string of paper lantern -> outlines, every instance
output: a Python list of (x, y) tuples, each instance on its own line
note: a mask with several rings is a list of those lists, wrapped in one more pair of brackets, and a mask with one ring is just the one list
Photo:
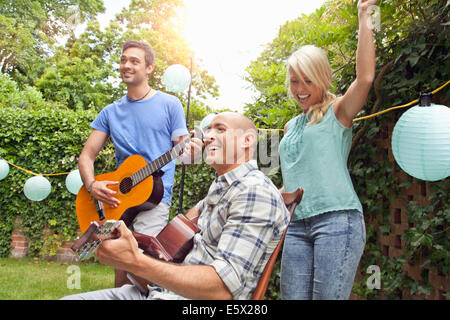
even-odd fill
[[(49, 180), (45, 176), (67, 175), (65, 182), (66, 187), (69, 192), (75, 195), (77, 195), (83, 183), (78, 169), (69, 172), (50, 174), (38, 174), (26, 169), (20, 167), (4, 159), (0, 159), (0, 180), (3, 180), (9, 173), (9, 164), (21, 170), (34, 175), (25, 182), (23, 192), (28, 199), (34, 201), (41, 201), (48, 197), (51, 191), (51, 185)], [(176, 64), (167, 68), (163, 76), (162, 81), (168, 90), (177, 93), (185, 91), (191, 82), (191, 76), (189, 70), (182, 65)]]
[[(436, 181), (444, 179), (450, 176), (450, 107), (431, 103), (431, 96), (446, 87), (450, 82), (448, 81), (444, 85), (428, 94), (423, 94), (416, 100), (404, 105), (393, 107), (371, 115), (354, 119), (356, 121), (367, 119), (396, 109), (408, 107), (418, 103), (420, 104), (411, 108), (401, 115), (394, 128), (391, 140), (393, 154), (395, 160), (404, 171), (415, 178), (427, 181)], [(67, 175), (65, 183), (69, 192), (76, 195), (83, 184), (79, 170), (68, 172), (49, 174), (38, 174), (18, 166), (4, 159), (0, 159), (0, 181), (6, 178), (10, 171), (9, 164), (34, 176), (25, 181), (24, 193), (27, 198), (33, 201), (42, 201), (51, 193), (51, 184), (45, 176)], [(187, 89), (191, 80), (190, 74), (186, 67), (179, 65), (175, 65), (168, 68), (162, 78), (167, 88), (174, 92), (181, 92)], [(202, 120), (202, 125), (211, 121), (215, 114), (210, 114)], [(282, 130), (280, 129), (258, 129), (265, 131)]]
[(66, 187), (70, 193), (76, 195), (83, 184), (80, 174), (78, 169), (68, 172), (48, 174), (37, 174), (29, 170), (20, 167), (16, 165), (11, 162), (4, 159), (0, 159), (0, 180), (6, 178), (10, 171), (9, 164), (21, 170), (34, 175), (25, 182), (23, 191), (25, 195), (29, 200), (36, 201), (41, 201), (48, 197), (51, 191), (51, 185), (49, 181), (45, 176), (50, 176), (67, 175), (65, 182)]

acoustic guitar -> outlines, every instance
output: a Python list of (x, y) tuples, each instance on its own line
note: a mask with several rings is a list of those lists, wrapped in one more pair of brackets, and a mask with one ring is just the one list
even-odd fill
[[(199, 230), (197, 224), (198, 217), (191, 220), (187, 218), (181, 213), (171, 220), (161, 232), (156, 237), (147, 235), (132, 231), (132, 233), (136, 240), (140, 249), (145, 254), (164, 261), (178, 263), (182, 262), (193, 246), (193, 239), (195, 235)], [(120, 221), (113, 220), (109, 220), (104, 222), (92, 222), (86, 232), (78, 238), (71, 248), (77, 254), (78, 260), (83, 260), (89, 258), (97, 249), (104, 240), (115, 239), (121, 236), (117, 230), (120, 225)], [(127, 272), (128, 279), (138, 288), (143, 295), (148, 293), (147, 286), (150, 282)]]
[(95, 199), (90, 195), (85, 186), (82, 186), (78, 193), (76, 200), (76, 212), (79, 225), (82, 233), (86, 232), (92, 221), (123, 220), (128, 227), (139, 212), (143, 210), (148, 210), (158, 205), (162, 198), (164, 193), (163, 184), (161, 178), (163, 172), (159, 170), (182, 153), (184, 146), (190, 141), (190, 137), (178, 144), (155, 160), (148, 164), (142, 156), (138, 155), (134, 155), (130, 156), (113, 172), (102, 174), (95, 176), (96, 181), (118, 181), (118, 184), (107, 186), (118, 193), (115, 196), (121, 203), (115, 208), (110, 207)]
[[(136, 240), (140, 249), (145, 254), (164, 261), (179, 263), (183, 261), (188, 252), (192, 249), (194, 236), (200, 230), (196, 224), (198, 217), (191, 220), (187, 218), (182, 214), (179, 214), (171, 220), (157, 236), (150, 236), (132, 231), (132, 233)], [(120, 225), (120, 221), (114, 220), (108, 220), (103, 222), (99, 222), (95, 221), (91, 223), (86, 232), (81, 235), (75, 242), (71, 248), (76, 254), (79, 260), (84, 260), (89, 258), (97, 249), (104, 240), (117, 239), (120, 235), (117, 229)]]

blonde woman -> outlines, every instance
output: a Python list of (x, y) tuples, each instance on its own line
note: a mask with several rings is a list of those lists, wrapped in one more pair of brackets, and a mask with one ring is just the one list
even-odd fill
[(288, 122), (285, 127), (285, 134), (280, 145), (280, 158), (285, 192), (291, 192), (300, 186), (305, 189), (302, 201), (297, 208), (287, 233), (283, 250), (281, 269), (281, 293), (283, 299), (349, 299), (357, 267), (365, 245), (366, 236), (361, 204), (355, 191), (347, 167), (347, 163), (352, 137), (352, 121), (363, 106), (374, 79), (375, 67), (375, 50), (371, 25), (371, 8), (378, 0), (361, 0), (358, 4), (359, 24), (359, 37), (356, 58), (356, 78), (344, 95), (337, 97), (328, 91), (332, 81), (330, 66), (325, 52), (314, 46), (305, 46), (294, 52), (287, 62), (288, 91), (290, 96), (297, 101), (303, 112)]

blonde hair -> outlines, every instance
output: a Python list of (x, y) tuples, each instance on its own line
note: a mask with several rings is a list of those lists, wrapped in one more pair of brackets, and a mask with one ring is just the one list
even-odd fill
[(290, 74), (289, 70), (292, 69), (302, 81), (304, 81), (301, 72), (314, 84), (322, 90), (322, 98), (321, 102), (310, 107), (307, 113), (308, 119), (311, 120), (307, 123), (310, 125), (320, 122), (330, 106), (335, 100), (336, 96), (329, 91), (332, 81), (332, 77), (331, 68), (326, 53), (321, 49), (312, 45), (306, 45), (301, 47), (291, 55), (287, 61), (287, 87), (288, 97), (293, 100), (295, 99), (290, 88)]

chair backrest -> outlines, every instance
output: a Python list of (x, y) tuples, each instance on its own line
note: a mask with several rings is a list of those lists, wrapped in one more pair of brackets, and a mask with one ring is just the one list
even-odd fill
[[(257, 286), (252, 296), (252, 300), (263, 300), (269, 283), (273, 268), (277, 259), (278, 254), (283, 243), (287, 231), (287, 227), (277, 246), (271, 255), (266, 265), (260, 278)], [(290, 193), (282, 193), (283, 198), (285, 204), (289, 211), (291, 216), (290, 220), (296, 207), (300, 202), (302, 198), (303, 193), (303, 189), (300, 188), (295, 191)]]

